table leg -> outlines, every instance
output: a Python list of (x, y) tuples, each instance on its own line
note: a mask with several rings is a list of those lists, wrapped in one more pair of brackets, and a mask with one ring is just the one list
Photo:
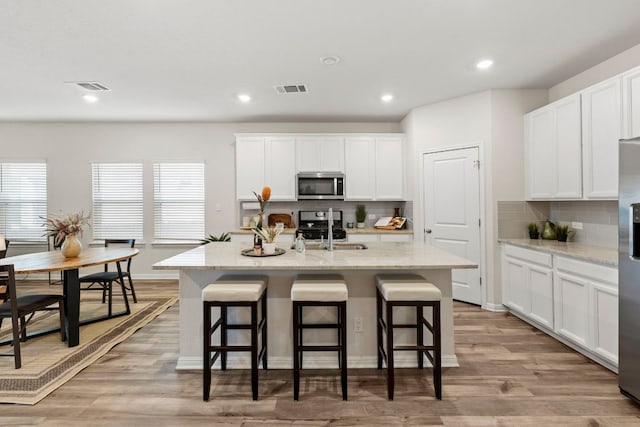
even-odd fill
[(79, 345), (79, 323), (80, 301), (80, 294), (79, 269), (64, 270), (64, 292), (65, 298), (66, 320), (68, 346), (73, 347)]

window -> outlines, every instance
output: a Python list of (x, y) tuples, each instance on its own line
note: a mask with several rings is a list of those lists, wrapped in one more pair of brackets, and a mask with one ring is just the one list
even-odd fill
[(93, 199), (92, 226), (94, 239), (121, 238), (128, 238), (143, 239), (143, 165), (136, 163), (92, 163), (92, 185)]
[(205, 219), (204, 172), (204, 163), (160, 163), (154, 165), (154, 201), (155, 239), (200, 239), (204, 238)]
[(5, 234), (9, 240), (47, 240), (43, 235), (45, 230), (43, 217), (47, 217), (47, 163), (0, 163), (0, 233)]

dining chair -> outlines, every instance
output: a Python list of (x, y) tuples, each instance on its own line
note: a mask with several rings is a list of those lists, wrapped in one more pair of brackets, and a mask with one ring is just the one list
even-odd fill
[(9, 240), (3, 237), (2, 238), (4, 241), (4, 246), (1, 244), (2, 240), (0, 240), (0, 259), (5, 258), (9, 245)]
[(13, 353), (7, 354), (0, 354), (0, 356), (14, 356), (15, 369), (19, 369), (22, 365), (21, 358), (20, 341), (26, 341), (26, 325), (37, 311), (51, 310), (50, 306), (57, 303), (60, 319), (60, 326), (61, 340), (66, 341), (64, 296), (59, 294), (30, 294), (17, 297), (14, 267), (13, 265), (2, 265), (0, 268), (0, 286), (6, 287), (7, 293), (5, 301), (0, 304), (0, 327), (4, 318), (10, 318), (12, 323), (12, 329), (13, 337), (12, 341), (13, 349)]
[[(131, 276), (131, 266), (132, 258), (127, 259), (126, 269), (121, 271), (122, 276), (116, 271), (110, 271), (108, 263), (104, 265), (104, 271), (83, 276), (79, 278), (80, 283), (90, 283), (85, 287), (81, 287), (81, 290), (98, 290), (102, 291), (102, 304), (108, 299), (108, 315), (112, 315), (112, 288), (113, 282), (117, 282), (120, 286), (124, 297), (126, 297), (125, 292), (130, 291), (133, 298), (134, 303), (137, 303), (137, 298)], [(125, 245), (131, 248), (135, 248), (135, 239), (105, 239), (104, 246), (107, 247), (117, 245), (123, 246)], [(125, 283), (124, 277), (127, 277), (128, 287)]]

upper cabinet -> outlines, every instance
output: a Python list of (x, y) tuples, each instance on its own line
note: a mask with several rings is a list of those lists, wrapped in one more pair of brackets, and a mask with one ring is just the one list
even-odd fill
[(346, 191), (345, 200), (359, 201), (370, 200), (388, 200), (392, 201), (399, 200), (404, 200), (405, 172), (404, 159), (404, 138), (400, 135), (392, 136), (354, 136), (345, 138), (345, 169)]
[(624, 125), (623, 134), (624, 138), (631, 138), (640, 137), (640, 67), (639, 67), (622, 74), (623, 98), (623, 113)]
[(252, 137), (236, 137), (236, 196), (238, 200), (256, 200), (254, 192), (259, 192), (266, 184), (272, 188), (271, 200), (278, 201), (296, 200), (295, 187), (295, 139), (291, 137)]
[(618, 141), (621, 137), (622, 120), (621, 87), (621, 78), (617, 77), (597, 84), (581, 92), (582, 112), (583, 175), (583, 186), (585, 199), (616, 199), (618, 195)]
[(236, 194), (238, 200), (255, 201), (254, 191), (260, 191), (265, 184), (272, 188), (271, 198), (275, 201), (291, 201), (297, 199), (295, 185), (297, 172), (343, 172), (345, 176), (345, 201), (404, 201), (405, 173), (404, 135), (400, 134), (237, 134), (236, 138)]
[(344, 161), (345, 156), (344, 147), (344, 137), (338, 136), (303, 136), (301, 137), (296, 137), (296, 168), (298, 172), (344, 172), (345, 168)]
[(526, 190), (527, 198), (535, 200), (564, 199), (580, 199), (582, 195), (582, 166), (580, 96), (576, 94), (562, 99), (525, 115), (525, 136)]

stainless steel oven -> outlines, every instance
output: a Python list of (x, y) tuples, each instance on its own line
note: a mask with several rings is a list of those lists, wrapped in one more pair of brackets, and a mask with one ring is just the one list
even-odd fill
[(345, 188), (345, 181), (344, 174), (331, 172), (306, 172), (297, 174), (297, 200), (344, 200)]

